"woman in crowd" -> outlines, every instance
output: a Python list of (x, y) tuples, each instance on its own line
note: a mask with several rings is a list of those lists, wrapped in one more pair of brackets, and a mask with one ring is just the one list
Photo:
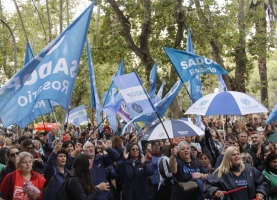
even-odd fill
[(129, 145), (128, 150), (125, 149), (123, 153), (123, 160), (119, 161), (117, 167), (122, 175), (122, 200), (150, 200), (150, 187), (148, 183), (148, 177), (152, 175), (154, 171), (153, 170), (152, 165), (145, 157), (140, 154), (140, 149), (137, 143), (133, 143)]
[(41, 154), (39, 155), (44, 155), (45, 154), (42, 148), (42, 145), (40, 141), (38, 140), (33, 140), (34, 151), (37, 153)]
[(203, 166), (201, 162), (195, 158), (192, 154), (191, 149), (188, 143), (184, 141), (183, 141), (178, 144), (177, 148), (178, 149), (174, 148), (171, 150), (172, 154), (170, 158), (170, 168), (173, 174), (176, 181), (179, 182), (187, 182), (191, 181), (191, 180), (196, 182), (198, 187), (197, 187), (190, 191), (184, 191), (182, 187), (178, 184), (175, 184), (172, 188), (172, 194), (171, 199), (174, 200), (178, 200), (189, 199), (198, 200), (203, 199), (203, 194), (202, 181), (206, 179), (207, 177), (207, 173)]
[[(42, 197), (42, 189), (44, 185), (45, 181), (44, 177), (37, 172), (33, 171), (32, 169), (33, 161), (33, 157), (30, 153), (26, 152), (21, 152), (16, 158), (16, 167), (17, 169), (13, 172), (8, 174), (4, 179), (1, 185), (0, 190), (0, 191), (3, 195), (5, 200), (20, 199), (31, 199), (31, 195), (32, 195), (32, 199), (41, 199)], [(30, 183), (35, 187), (38, 192), (30, 194), (25, 189), (26, 185), (31, 185), (28, 183)], [(33, 197), (35, 196), (36, 198)]]
[(273, 153), (271, 153), (266, 157), (265, 164), (265, 168), (263, 172), (262, 172), (268, 180), (269, 191), (268, 192), (269, 200), (277, 200), (277, 155), (274, 151)]
[(149, 142), (145, 144), (144, 147), (144, 154), (147, 160), (151, 160), (152, 146), (151, 142)]
[(204, 153), (199, 156), (199, 157), (205, 170), (209, 173), (208, 174), (212, 173), (214, 170), (212, 166), (211, 165), (209, 156), (206, 154)]
[(11, 147), (7, 149), (5, 153), (6, 161), (6, 167), (3, 168), (0, 174), (0, 184), (2, 184), (2, 182), (6, 175), (16, 170), (15, 161), (16, 163), (16, 157), (18, 156), (19, 152), (19, 151), (18, 147)]
[[(214, 173), (209, 175), (205, 182), (205, 194), (207, 194), (207, 198), (214, 196), (228, 200), (238, 200), (253, 199), (255, 198), (259, 200), (265, 199), (267, 194), (267, 183), (264, 176), (256, 169), (248, 164), (244, 164), (241, 158), (239, 150), (235, 146), (231, 146), (226, 149), (222, 162), (219, 166)], [(240, 190), (225, 195), (224, 192), (232, 190), (240, 188)]]
[(109, 188), (109, 184), (104, 182), (94, 187), (91, 181), (90, 174), (90, 168), (92, 165), (88, 155), (82, 154), (81, 154), (75, 158), (72, 168), (73, 177), (70, 177), (68, 184), (68, 194), (69, 200), (95, 200), (98, 194), (103, 190), (108, 190)]
[(68, 155), (67, 151), (64, 149), (62, 149), (62, 145), (60, 142), (55, 145), (53, 152), (50, 155), (47, 161), (44, 166), (44, 176), (46, 180), (46, 181), (43, 198), (44, 199), (46, 200), (55, 198), (55, 194), (58, 188), (71, 173), (71, 171), (65, 168), (66, 163)]
[(252, 166), (254, 165), (253, 162), (252, 156), (248, 153), (246, 152), (242, 152), (240, 155), (242, 159), (243, 162), (248, 164)]
[(74, 143), (72, 141), (68, 140), (64, 142), (63, 141), (62, 148), (63, 148), (67, 151), (68, 155), (72, 155), (75, 149), (74, 147)]
[(4, 147), (8, 147), (7, 148), (12, 146), (12, 139), (10, 138), (5, 138)]

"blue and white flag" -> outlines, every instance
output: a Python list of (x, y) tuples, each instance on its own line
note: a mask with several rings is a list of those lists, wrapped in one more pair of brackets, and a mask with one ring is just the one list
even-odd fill
[(165, 81), (163, 80), (158, 92), (156, 96), (155, 97), (155, 104), (159, 102), (160, 101), (161, 101), (164, 88), (165, 84)]
[[(113, 99), (116, 95), (117, 94), (116, 85), (113, 80), (112, 80), (111, 84), (107, 93), (105, 97), (105, 100), (103, 101), (104, 103), (103, 102), (103, 107), (111, 101), (111, 99)], [(119, 65), (118, 68), (117, 72), (114, 75), (114, 77), (119, 75), (123, 75), (124, 73), (124, 64), (123, 60), (122, 60)]]
[(88, 123), (88, 118), (87, 114), (86, 107), (85, 105), (80, 105), (82, 106), (79, 106), (71, 110), (66, 117), (66, 118), (65, 122), (66, 121), (71, 124), (74, 124), (76, 126), (80, 126), (81, 123)]
[[(30, 113), (25, 117), (19, 121), (15, 122), (15, 124), (16, 124), (22, 129), (24, 128), (41, 115), (47, 114), (53, 111), (52, 107), (49, 102), (49, 100), (40, 100), (35, 104), (34, 108), (31, 113)], [(24, 66), (25, 65), (34, 58), (34, 55), (31, 47), (28, 41), (26, 47)]]
[[(158, 118), (157, 114), (158, 113), (160, 117), (163, 117), (174, 99), (175, 99), (183, 85), (181, 81), (180, 80), (176, 82), (171, 89), (162, 100), (154, 105), (156, 112), (142, 114), (136, 117), (129, 122), (125, 125), (124, 129), (128, 127), (131, 123), (138, 122), (143, 122), (147, 124), (150, 124)], [(124, 133), (124, 130), (123, 131)]]
[(225, 83), (222, 77), (222, 75), (218, 75), (218, 88), (219, 92), (227, 91), (227, 88)]
[[(93, 65), (91, 55), (89, 42), (87, 37), (86, 39), (86, 43), (88, 58), (88, 63), (90, 74), (90, 88), (91, 104), (91, 108), (95, 109), (96, 113), (96, 119), (98, 126), (101, 122), (101, 112), (102, 108), (101, 107), (97, 90), (96, 85), (95, 75)], [(102, 126), (99, 126), (98, 128), (101, 133), (102, 130)]]
[(84, 12), (49, 45), (36, 57), (20, 70), (8, 83), (4, 85), (4, 89), (0, 95), (1, 102), (0, 105), (0, 115), (2, 123), (6, 127), (20, 120), (29, 114), (40, 100), (52, 99), (61, 105), (64, 109), (68, 110), (74, 84), (78, 71), (79, 63), (88, 29), (94, 4), (93, 2)]
[(126, 102), (126, 105), (131, 116), (133, 118), (139, 115), (146, 113), (150, 113), (155, 112), (152, 103), (151, 103), (147, 93), (142, 85), (140, 80), (138, 76), (137, 76), (135, 72), (133, 72), (128, 74), (120, 76), (116, 76), (115, 75), (114, 80), (121, 93), (123, 97)]
[(228, 74), (228, 72), (215, 62), (211, 60), (201, 56), (181, 50), (170, 48), (164, 47), (164, 50), (169, 58), (177, 73), (181, 79), (184, 83), (190, 80), (196, 76), (202, 74), (217, 74), (215, 75), (222, 74)]
[(115, 96), (115, 98), (110, 101), (104, 108), (103, 106), (103, 111), (107, 116), (108, 120), (109, 118), (109, 123), (112, 128), (114, 133), (117, 131), (118, 126), (118, 122), (116, 117), (116, 113), (117, 113), (121, 105), (121, 102), (124, 100), (123, 97), (120, 92)]
[(149, 79), (150, 87), (149, 94), (149, 98), (150, 98), (153, 103), (154, 101), (156, 91), (156, 87), (157, 71), (157, 62), (155, 62), (150, 73)]

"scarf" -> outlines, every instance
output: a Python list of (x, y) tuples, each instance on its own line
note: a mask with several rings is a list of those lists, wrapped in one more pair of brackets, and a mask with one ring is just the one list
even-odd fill
[(230, 167), (230, 171), (239, 172), (240, 172), (241, 165), (239, 164), (238, 166), (234, 166)]
[[(270, 180), (271, 184), (272, 187), (276, 187), (277, 185), (277, 175), (276, 175), (271, 172), (268, 173), (266, 170), (263, 170), (262, 174), (263, 174)], [(272, 195), (274, 196), (270, 196), (270, 200), (277, 200), (277, 195)]]

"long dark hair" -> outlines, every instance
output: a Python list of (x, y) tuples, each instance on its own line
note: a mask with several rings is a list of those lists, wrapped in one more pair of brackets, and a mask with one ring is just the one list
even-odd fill
[(73, 175), (79, 178), (80, 179), (87, 194), (89, 194), (93, 189), (94, 188), (92, 183), (91, 181), (89, 165), (89, 156), (84, 154), (81, 154), (75, 158), (74, 162), (72, 167)]
[(273, 170), (270, 166), (270, 162), (273, 160), (277, 159), (277, 154), (275, 152), (271, 152), (266, 158), (264, 165), (265, 166), (265, 170), (269, 173)]
[(127, 152), (129, 152), (129, 156), (128, 159), (132, 158), (131, 157), (131, 153), (130, 155), (131, 148), (134, 146), (137, 146), (139, 150), (139, 152), (138, 159), (141, 160), (141, 150), (138, 144), (139, 143), (131, 143), (127, 149)]

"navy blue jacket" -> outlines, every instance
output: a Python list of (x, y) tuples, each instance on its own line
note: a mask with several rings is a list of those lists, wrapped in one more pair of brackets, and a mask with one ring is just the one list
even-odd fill
[[(248, 193), (249, 199), (252, 199), (256, 197), (256, 193), (261, 193), (265, 195), (263, 196), (267, 196), (268, 191), (267, 186), (267, 182), (263, 174), (253, 167), (247, 164), (245, 164), (245, 168), (243, 172), (245, 177), (247, 181), (247, 188), (245, 189)], [(218, 178), (217, 173), (217, 172), (214, 174), (210, 174), (206, 180), (204, 186), (204, 190), (206, 198), (209, 198), (215, 194), (215, 192), (219, 190), (224, 191), (228, 191), (236, 188), (235, 180), (234, 179), (231, 172), (224, 174), (223, 174), (221, 178)], [(234, 192), (224, 196), (224, 200), (233, 200), (237, 199), (236, 196), (236, 192)]]
[[(93, 162), (93, 166), (91, 169), (91, 179), (93, 183), (94, 187), (102, 182), (107, 182), (107, 174), (105, 168), (112, 164), (120, 159), (120, 154), (115, 150), (111, 148), (109, 148), (106, 150), (108, 154), (100, 155), (96, 155)], [(96, 200), (107, 200), (112, 197), (111, 192), (106, 190), (104, 190), (97, 196)]]
[(118, 169), (122, 169), (122, 200), (146, 200), (150, 199), (150, 187), (148, 183), (148, 177), (152, 175), (153, 175), (154, 171), (152, 164), (148, 160), (146, 161), (144, 167), (142, 164), (140, 160), (138, 159), (134, 162), (134, 166), (133, 164), (133, 160), (125, 159), (124, 159), (118, 162)]
[[(54, 152), (52, 152), (49, 157), (47, 161), (44, 166), (44, 176), (46, 180), (44, 193), (43, 198), (44, 199), (46, 200), (55, 199), (55, 195), (57, 190), (59, 187), (64, 181), (66, 177), (65, 177), (63, 173), (61, 173), (58, 167), (55, 162), (57, 157), (57, 153), (56, 155)], [(65, 168), (64, 169), (64, 170), (67, 175), (71, 175), (71, 171)]]

